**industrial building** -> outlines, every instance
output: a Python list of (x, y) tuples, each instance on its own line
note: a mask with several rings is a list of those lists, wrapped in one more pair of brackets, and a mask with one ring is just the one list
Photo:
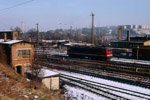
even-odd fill
[[(0, 38), (0, 45), (2, 50), (3, 48), (3, 53), (5, 53), (6, 57), (6, 63), (11, 66), (14, 70), (23, 76), (24, 76), (26, 71), (30, 70), (32, 67), (33, 59), (34, 51), (34, 47), (31, 43), (21, 40), (17, 40), (18, 36), (18, 33), (17, 32), (9, 31), (2, 31), (4, 32), (0, 32), (0, 34), (1, 38), (2, 38), (3, 35), (3, 39), (1, 39)], [(7, 35), (9, 36), (7, 39)]]
[(149, 53), (150, 49), (150, 46), (139, 46), (137, 47), (133, 47), (132, 50), (132, 54), (134, 58), (139, 59), (150, 60), (150, 51)]
[(145, 37), (130, 37), (130, 32), (131, 31), (127, 30), (127, 38), (126, 39), (122, 39), (122, 32), (121, 28), (119, 28), (118, 33), (118, 40), (112, 41), (111, 43), (111, 47), (116, 48), (130, 48), (130, 49), (135, 46), (150, 46), (150, 36), (149, 38), (147, 34)]
[(131, 31), (127, 30), (127, 37), (126, 39), (122, 39), (122, 28), (119, 28), (118, 31), (118, 40), (112, 41), (111, 40), (111, 45), (113, 52), (113, 56), (122, 57), (129, 57), (129, 58), (135, 55), (135, 52), (133, 55), (132, 50), (133, 46), (135, 48), (136, 46), (136, 48), (140, 46), (150, 46), (150, 36), (149, 38), (147, 34), (145, 37), (130, 37), (130, 32)]

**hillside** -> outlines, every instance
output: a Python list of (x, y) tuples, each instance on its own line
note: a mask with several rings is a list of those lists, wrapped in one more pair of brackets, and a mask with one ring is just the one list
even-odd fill
[(35, 82), (31, 82), (23, 77), (22, 77), (18, 74), (11, 68), (7, 65), (4, 65), (0, 63), (0, 100), (63, 100), (60, 96), (60, 91), (51, 91), (46, 88), (46, 87), (39, 83)]

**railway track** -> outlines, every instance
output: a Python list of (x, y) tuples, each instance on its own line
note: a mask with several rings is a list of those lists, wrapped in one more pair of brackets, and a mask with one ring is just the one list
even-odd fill
[[(146, 99), (144, 100), (148, 100), (150, 99), (150, 95), (148, 94), (139, 92), (126, 89), (114, 86), (108, 85), (101, 83), (91, 81), (87, 80), (86, 80), (82, 78), (75, 77), (63, 74), (62, 73), (60, 77), (62, 81), (71, 85), (74, 85), (79, 87), (83, 89), (89, 90), (89, 91), (101, 96), (108, 99), (115, 100), (130, 100), (132, 98), (142, 99), (142, 100)], [(130, 98), (128, 98), (129, 96)]]
[(140, 82), (138, 78), (137, 80), (137, 77), (126, 76), (126, 77), (116, 74), (111, 73), (107, 74), (109, 73), (104, 74), (102, 71), (101, 73), (96, 71), (77, 69), (75, 67), (71, 66), (64, 65), (60, 64), (48, 63), (43, 63), (45, 62), (41, 63), (43, 65), (49, 68), (56, 69), (64, 71), (72, 72), (85, 75), (96, 77), (105, 79), (114, 81), (124, 83), (138, 86), (146, 88), (149, 88), (150, 90), (150, 82), (144, 82), (143, 80), (143, 83), (140, 79)]
[(81, 59), (67, 58), (55, 56), (47, 56), (47, 58), (43, 58), (42, 56), (40, 60), (43, 62), (41, 64), (51, 68), (67, 71), (69, 71), (73, 72), (87, 75), (102, 78), (107, 79), (124, 83), (135, 85), (147, 88), (150, 88), (150, 68), (148, 68), (144, 66), (140, 67), (139, 65), (138, 69), (142, 69), (144, 71), (142, 72), (137, 71), (137, 67), (133, 66), (133, 67), (131, 66), (119, 64), (112, 64), (111, 62), (90, 60)]
[(70, 59), (71, 59), (72, 63), (73, 61), (76, 62), (76, 61), (79, 62), (84, 63), (95, 64), (108, 65), (108, 63), (110, 67), (110, 65), (114, 66), (112, 65), (118, 65), (119, 67), (122, 66), (124, 68), (128, 68), (132, 69), (135, 68), (133, 69), (138, 68), (143, 68), (141, 69), (145, 70), (143, 69), (148, 70), (150, 71), (150, 69), (149, 65), (138, 64), (134, 63), (135, 64), (132, 63), (118, 62), (105, 61), (95, 60), (85, 59), (73, 58), (66, 56), (54, 56), (46, 55), (47, 58), (45, 59), (51, 59), (51, 58), (56, 60), (57, 59), (58, 60), (63, 59), (67, 59), (65, 60)]
[(143, 67), (139, 66), (139, 67), (124, 65), (116, 64), (104, 61), (94, 61), (88, 60), (84, 61), (86, 60), (72, 59), (69, 58), (65, 59), (67, 58), (53, 57), (51, 56), (46, 59), (45, 60), (52, 62), (61, 63), (72, 66), (74, 66), (78, 64), (79, 67), (79, 65), (81, 66), (89, 68), (98, 70), (118, 72), (127, 74), (131, 74), (135, 75), (140, 76), (150, 77), (150, 67)]
[[(96, 64), (100, 63), (107, 64), (113, 64), (117, 65), (128, 66), (133, 68), (135, 68), (133, 67), (138, 68), (136, 67), (146, 69), (150, 69), (149, 65), (140, 64), (134, 63), (130, 63), (120, 62), (106, 61), (97, 60), (91, 59), (93, 60), (87, 59), (80, 59), (80, 61), (84, 61), (93, 62)], [(49, 58), (54, 57), (56, 59), (66, 58), (67, 59), (68, 58), (74, 60), (79, 60), (79, 58), (74, 58), (67, 56), (62, 56), (54, 55), (56, 56), (52, 55), (54, 56), (47, 55), (48, 58), (51, 57)]]

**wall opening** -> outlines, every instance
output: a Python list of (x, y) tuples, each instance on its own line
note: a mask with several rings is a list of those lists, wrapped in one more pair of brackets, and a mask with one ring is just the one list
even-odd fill
[(16, 66), (16, 72), (20, 74), (22, 74), (21, 66)]

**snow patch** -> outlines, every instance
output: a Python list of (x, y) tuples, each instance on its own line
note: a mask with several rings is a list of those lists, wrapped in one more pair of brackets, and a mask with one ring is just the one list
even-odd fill
[(65, 87), (67, 91), (66, 91), (64, 95), (65, 99), (67, 99), (68, 100), (68, 98), (71, 98), (69, 100), (107, 100), (108, 99), (99, 96), (90, 92), (84, 90), (76, 87), (72, 87), (67, 85), (63, 86)]
[(111, 61), (121, 62), (130, 63), (139, 64), (150, 65), (150, 61), (140, 60), (132, 59), (118, 58), (112, 58)]

